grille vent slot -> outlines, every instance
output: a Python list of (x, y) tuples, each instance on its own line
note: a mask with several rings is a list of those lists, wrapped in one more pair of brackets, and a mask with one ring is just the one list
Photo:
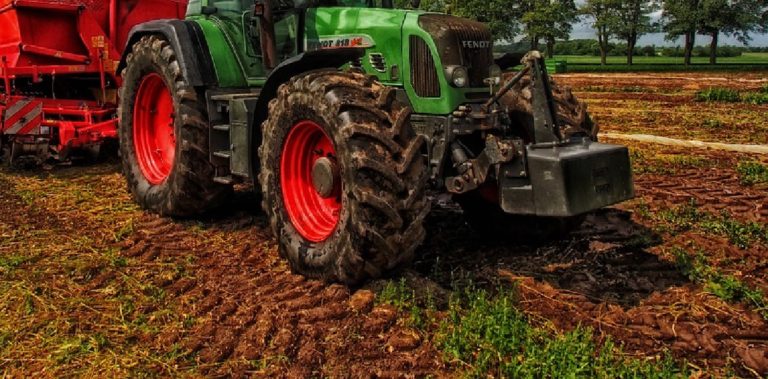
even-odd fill
[(441, 96), (439, 79), (434, 59), (427, 43), (420, 37), (411, 35), (409, 40), (410, 48), (411, 81), (415, 91), (418, 96), (435, 98)]

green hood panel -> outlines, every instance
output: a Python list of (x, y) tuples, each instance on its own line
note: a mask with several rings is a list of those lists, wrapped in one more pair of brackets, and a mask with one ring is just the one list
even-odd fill
[[(362, 43), (366, 48), (367, 55), (362, 59), (362, 67), (368, 73), (375, 75), (383, 82), (390, 85), (402, 85), (402, 72), (403, 64), (401, 51), (402, 45), (402, 25), (409, 11), (388, 9), (362, 8), (316, 8), (307, 10), (306, 22), (305, 49), (344, 47), (349, 44)], [(385, 62), (386, 72), (377, 71), (373, 66), (370, 59), (370, 54), (381, 54)], [(396, 65), (398, 72), (393, 77), (391, 68)]]

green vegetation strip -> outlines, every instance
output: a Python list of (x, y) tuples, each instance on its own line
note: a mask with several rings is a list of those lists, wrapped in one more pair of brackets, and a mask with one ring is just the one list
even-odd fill
[(761, 290), (752, 287), (732, 275), (723, 274), (709, 264), (704, 253), (699, 251), (694, 257), (684, 250), (676, 247), (672, 251), (675, 257), (677, 264), (692, 281), (703, 284), (706, 290), (724, 301), (731, 303), (741, 303), (752, 308), (765, 319), (768, 320), (768, 302)]
[(747, 92), (743, 93), (733, 89), (725, 88), (710, 88), (696, 93), (695, 97), (697, 101), (704, 102), (715, 102), (746, 103), (756, 105), (768, 104), (768, 85), (766, 85), (758, 91), (752, 92)]
[(379, 294), (379, 301), (390, 304), (409, 314), (409, 325), (420, 329), (433, 328), (435, 345), (443, 352), (444, 360), (463, 369), (461, 376), (471, 378), (501, 377), (516, 378), (574, 378), (579, 377), (602, 378), (680, 378), (689, 376), (684, 363), (676, 362), (666, 353), (663, 358), (644, 360), (626, 356), (618, 346), (608, 337), (602, 344), (598, 344), (591, 328), (579, 327), (567, 333), (555, 333), (548, 329), (533, 326), (526, 315), (517, 309), (515, 290), (508, 288), (500, 288), (495, 295), (471, 285), (451, 296), (447, 311), (438, 312), (427, 298), (425, 310), (417, 304), (414, 293), (402, 280), (399, 284), (391, 283)]
[(764, 184), (768, 183), (768, 165), (753, 161), (744, 161), (738, 163), (737, 170), (741, 184), (749, 186), (759, 184)]
[(678, 233), (695, 229), (727, 237), (729, 242), (741, 248), (749, 248), (758, 242), (768, 244), (768, 226), (757, 222), (743, 222), (732, 218), (730, 214), (724, 211), (717, 215), (698, 209), (695, 200), (691, 199), (688, 203), (677, 207), (662, 210), (657, 213), (651, 214), (646, 206), (641, 205), (640, 214), (646, 217), (652, 218), (665, 224), (659, 229), (673, 233)]

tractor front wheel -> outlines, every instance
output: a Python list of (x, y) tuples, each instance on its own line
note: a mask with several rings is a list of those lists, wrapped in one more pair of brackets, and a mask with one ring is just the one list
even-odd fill
[(259, 176), (263, 195), (263, 206), (278, 241), (281, 255), (286, 258), (294, 271), (312, 278), (355, 284), (365, 279), (377, 277), (410, 261), (425, 235), (423, 221), (430, 207), (425, 190), (428, 176), (424, 138), (415, 134), (410, 124), (410, 108), (397, 101), (393, 90), (362, 74), (322, 71), (299, 76), (280, 87), (277, 97), (270, 104), (260, 152), (261, 171)]
[(176, 54), (169, 42), (158, 36), (145, 36), (135, 44), (127, 58), (127, 65), (123, 73), (119, 112), (120, 119), (119, 128), (120, 153), (127, 184), (136, 202), (144, 208), (166, 216), (190, 216), (210, 210), (220, 204), (231, 191), (231, 187), (213, 182), (214, 168), (208, 161), (208, 124), (204, 101), (194, 88), (186, 82), (178, 63)]

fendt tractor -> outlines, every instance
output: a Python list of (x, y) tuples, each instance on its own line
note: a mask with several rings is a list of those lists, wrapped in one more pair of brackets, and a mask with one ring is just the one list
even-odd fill
[(282, 254), (294, 271), (310, 277), (353, 284), (385, 273), (409, 262), (425, 236), (424, 222), (434, 195), (450, 194), (462, 208), (467, 222), (483, 235), (545, 239), (562, 233), (578, 225), (586, 213), (633, 197), (628, 151), (625, 147), (597, 142), (597, 129), (587, 115), (585, 106), (566, 89), (552, 84), (539, 52), (494, 60), (492, 35), (485, 24), (443, 14), (395, 8), (391, 0), (191, 0), (184, 20), (169, 18), (140, 23), (131, 29), (116, 70), (122, 81), (118, 98), (120, 156), (128, 186), (135, 200), (145, 208), (165, 216), (186, 217), (211, 210), (229, 198), (235, 184), (252, 182), (261, 193), (262, 203)]

